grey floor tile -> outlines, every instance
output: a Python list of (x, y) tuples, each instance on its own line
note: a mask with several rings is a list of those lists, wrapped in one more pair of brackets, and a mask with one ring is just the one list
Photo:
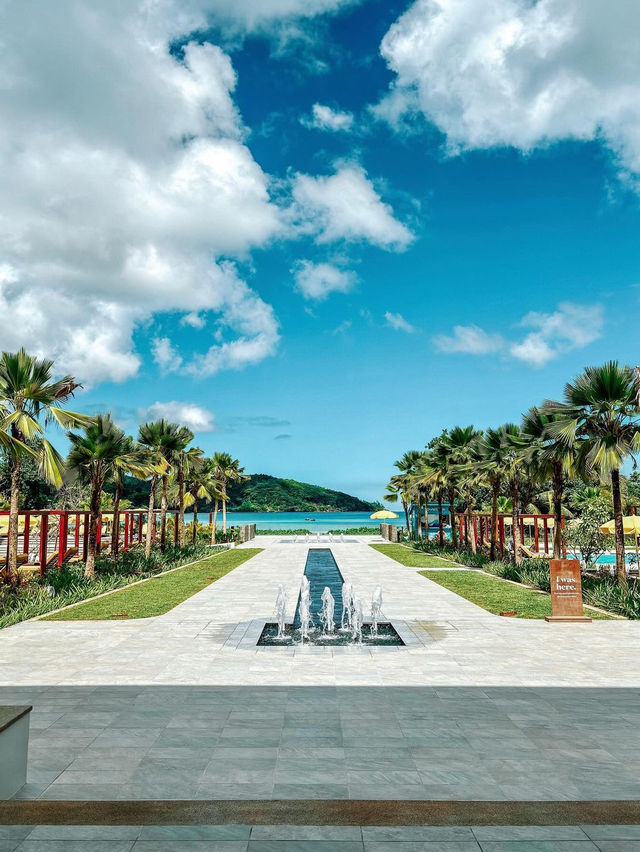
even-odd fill
[(524, 840), (502, 841), (484, 841), (480, 844), (483, 852), (597, 852), (598, 847), (591, 841), (587, 839), (583, 841), (577, 840), (556, 841), (552, 840)]
[(640, 825), (582, 825), (581, 828), (587, 836), (594, 840), (640, 840)]
[(133, 847), (133, 852), (246, 852), (248, 845), (248, 840), (153, 840), (148, 841), (138, 840)]
[(619, 840), (612, 840), (599, 840), (595, 842), (596, 847), (602, 852), (640, 852), (640, 840)]
[(184, 842), (193, 841), (248, 841), (252, 827), (245, 825), (182, 825), (180, 826), (146, 826), (141, 829), (139, 839), (141, 841), (180, 841)]
[(41, 825), (34, 828), (28, 836), (29, 841), (41, 840), (72, 841), (94, 841), (99, 840), (110, 841), (137, 840), (142, 830), (140, 826), (71, 825)]
[(317, 840), (294, 840), (290, 841), (282, 840), (257, 840), (249, 842), (248, 848), (249, 852), (363, 852), (364, 847), (362, 841), (341, 841), (331, 840), (327, 841)]
[(281, 825), (273, 826), (264, 825), (253, 827), (251, 831), (251, 840), (298, 841), (349, 841), (362, 842), (362, 830), (356, 826), (313, 826)]
[(362, 827), (363, 838), (365, 842), (384, 841), (475, 841), (474, 835), (471, 828), (463, 826), (387, 826), (375, 827)]
[(473, 833), (478, 841), (483, 842), (487, 841), (548, 840), (558, 841), (575, 840), (585, 840), (589, 838), (580, 826), (480, 826), (473, 828)]
[(424, 841), (389, 841), (383, 840), (375, 841), (365, 841), (364, 848), (365, 852), (480, 852), (480, 848), (478, 844), (475, 840), (454, 840), (448, 841), (444, 840)]
[(75, 840), (27, 840), (18, 847), (18, 852), (130, 852), (135, 841)]

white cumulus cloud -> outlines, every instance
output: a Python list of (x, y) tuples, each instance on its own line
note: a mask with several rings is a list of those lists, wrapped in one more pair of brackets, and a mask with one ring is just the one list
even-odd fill
[(244, 142), (245, 132), (233, 100), (235, 74), (228, 56), (217, 45), (188, 43), (181, 58), (170, 53), (169, 43), (201, 20), (208, 4), (121, 0), (108, 3), (38, 0), (4, 7), (0, 77), (0, 270), (0, 331), (0, 348), (12, 349), (26, 342), (31, 351), (49, 355), (84, 381), (125, 380), (136, 373), (141, 361), (132, 341), (135, 327), (164, 312), (181, 313), (192, 318), (210, 310), (226, 330), (227, 339), (205, 354), (211, 369), (247, 364), (273, 353), (279, 339), (274, 313), (240, 277), (232, 263), (215, 262), (220, 256), (240, 258), (284, 231), (281, 212), (269, 197), (269, 181)]
[(335, 110), (326, 105), (315, 103), (312, 108), (312, 115), (310, 119), (306, 117), (300, 120), (306, 126), (322, 130), (333, 131), (349, 131), (353, 127), (354, 117), (352, 113), (344, 111)]
[(433, 340), (437, 348), (444, 352), (459, 352), (471, 354), (487, 354), (501, 349), (504, 343), (501, 335), (488, 333), (476, 325), (465, 326), (458, 325), (454, 327), (452, 335), (436, 335)]
[(187, 427), (195, 433), (199, 433), (215, 431), (214, 414), (207, 410), (194, 404), (176, 401), (169, 401), (165, 402), (156, 402), (144, 409), (138, 409), (137, 413), (140, 422), (157, 420), (162, 418)]
[(385, 320), (388, 325), (395, 330), (410, 334), (415, 332), (418, 329), (410, 323), (399, 313), (393, 313), (387, 310), (384, 315)]
[(600, 0), (438, 0), (417, 0), (393, 25), (383, 39), (380, 51), (397, 77), (387, 99), (377, 110), (377, 115), (397, 124), (404, 110), (419, 110), (446, 134), (450, 151), (510, 145), (526, 151), (562, 139), (590, 140), (600, 138), (610, 147), (624, 169), (640, 174), (640, 12), (635, 0), (605, 3)]
[(315, 234), (317, 243), (327, 243), (339, 240), (366, 241), (386, 250), (403, 250), (413, 241), (413, 235), (407, 227), (395, 218), (391, 207), (383, 201), (362, 167), (356, 164), (345, 164), (338, 167), (332, 175), (315, 177), (299, 173), (293, 179), (293, 196), (298, 208), (298, 214), (308, 231)]
[(302, 260), (297, 263), (292, 270), (294, 277), (296, 289), (308, 300), (322, 301), (328, 297), (330, 293), (335, 292), (345, 293), (352, 289), (356, 281), (356, 277), (354, 273), (348, 270), (344, 270), (330, 263), (316, 263), (306, 260)]
[(449, 353), (463, 353), (475, 355), (484, 355), (499, 353), (525, 362), (534, 367), (542, 367), (551, 360), (571, 351), (584, 348), (601, 337), (604, 321), (602, 305), (581, 305), (563, 301), (554, 312), (546, 313), (536, 311), (527, 313), (517, 325), (530, 330), (518, 340), (507, 340), (500, 334), (490, 333), (476, 325), (464, 326), (455, 326), (452, 335), (438, 335), (433, 338), (434, 345), (441, 351)]

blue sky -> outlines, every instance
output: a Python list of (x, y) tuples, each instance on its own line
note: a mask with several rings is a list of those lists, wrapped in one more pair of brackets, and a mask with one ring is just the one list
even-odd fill
[[(637, 175), (640, 170), (640, 117), (636, 42), (640, 37), (640, 13), (625, 2), (605, 18), (597, 3), (543, 0), (538, 4), (500, 0), (481, 12), (470, 0), (420, 2), (267, 0), (258, 20), (250, 4), (210, 0), (162, 4), (156, 18), (137, 16), (119, 0), (109, 12), (96, 3), (63, 0), (56, 20), (41, 19), (27, 46), (14, 44), (5, 72), (27, 69), (2, 107), (7, 200), (0, 258), (0, 346), (25, 346), (51, 356), (86, 383), (76, 406), (88, 411), (109, 409), (132, 432), (142, 419), (165, 413), (193, 426), (205, 451), (228, 450), (249, 470), (310, 481), (378, 499), (398, 457), (452, 424), (498, 425), (562, 390), (563, 383), (589, 364), (612, 358), (635, 364), (640, 273)], [(21, 32), (21, 11), (4, 12), (6, 28)]]

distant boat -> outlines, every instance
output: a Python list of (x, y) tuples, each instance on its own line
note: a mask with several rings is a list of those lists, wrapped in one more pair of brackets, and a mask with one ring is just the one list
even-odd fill
[(307, 517), (303, 519), (308, 522), (315, 522), (316, 520), (315, 518), (311, 518)]

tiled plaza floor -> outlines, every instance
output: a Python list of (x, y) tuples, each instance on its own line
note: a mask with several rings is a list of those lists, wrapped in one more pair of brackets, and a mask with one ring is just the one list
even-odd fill
[(404, 623), (413, 640), (409, 647), (392, 649), (255, 648), (256, 625), (272, 618), (277, 583), (285, 582), (292, 616), (308, 546), (259, 540), (266, 550), (162, 617), (129, 622), (30, 622), (0, 632), (0, 703), (33, 703), (28, 783), (18, 797), (52, 799), (346, 799), (491, 800), (640, 799), (640, 623), (613, 621), (560, 625), (495, 617), (359, 542), (331, 545), (339, 566), (366, 602), (379, 582), (383, 585), (385, 618)]
[(269, 852), (422, 852), (541, 852), (633, 852), (640, 849), (640, 826), (484, 826), (480, 827), (420, 826), (377, 827), (373, 826), (259, 826), (233, 825), (143, 826), (48, 826), (0, 826), (0, 851), (5, 852), (143, 852)]

